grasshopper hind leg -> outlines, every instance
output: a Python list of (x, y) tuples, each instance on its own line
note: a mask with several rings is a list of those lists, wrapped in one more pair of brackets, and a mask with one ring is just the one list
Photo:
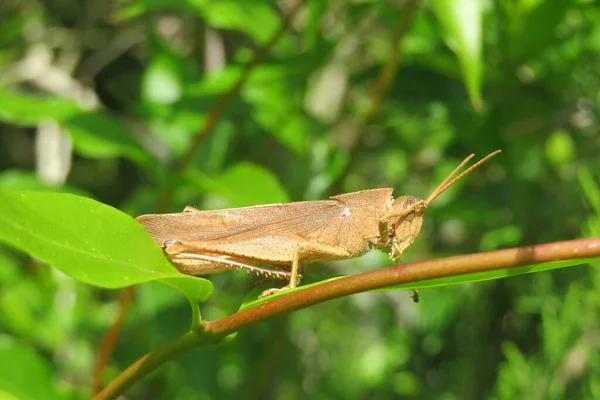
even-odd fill
[(301, 277), (299, 273), (302, 256), (310, 254), (323, 256), (326, 258), (341, 259), (348, 258), (350, 255), (347, 250), (341, 247), (331, 246), (312, 241), (307, 241), (299, 244), (295, 250), (292, 262), (289, 284), (281, 288), (273, 288), (265, 291), (258, 297), (261, 298), (286, 290), (295, 288), (299, 282)]
[(280, 288), (273, 288), (265, 290), (259, 297), (260, 298), (266, 297), (270, 295), (278, 293), (282, 291), (295, 288), (299, 282), (300, 274), (299, 276), (300, 254), (300, 250), (301, 246), (299, 246), (294, 253), (294, 257), (292, 263), (291, 274), (289, 284)]

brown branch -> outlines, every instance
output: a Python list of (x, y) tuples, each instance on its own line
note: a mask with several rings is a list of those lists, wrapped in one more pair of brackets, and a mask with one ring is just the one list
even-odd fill
[[(264, 60), (274, 45), (290, 26), (291, 22), (303, 3), (299, 0), (284, 18), (280, 27), (263, 47), (259, 48), (250, 62), (246, 64), (238, 80), (213, 106), (209, 111), (203, 125), (194, 138), (187, 150), (182, 156), (177, 166), (179, 172), (183, 171), (190, 163), (194, 154), (204, 138), (211, 130), (225, 109), (238, 94), (240, 90), (247, 80), (254, 68)], [(123, 290), (119, 304), (119, 316), (109, 328), (102, 339), (100, 348), (97, 355), (97, 359), (93, 373), (94, 378), (93, 389), (94, 394), (100, 389), (104, 370), (111, 358), (123, 320), (129, 305), (129, 301), (134, 292), (134, 287)], [(172, 197), (172, 188), (167, 188), (159, 198), (157, 208), (159, 212), (168, 210)]]
[(408, 0), (404, 8), (401, 19), (395, 32), (391, 57), (383, 67), (376, 83), (372, 91), (372, 99), (368, 110), (364, 118), (359, 127), (357, 135), (350, 148), (348, 160), (344, 168), (336, 180), (332, 185), (336, 193), (342, 192), (341, 185), (349, 173), (356, 159), (356, 154), (365, 135), (369, 125), (380, 111), (383, 100), (388, 92), (393, 80), (401, 58), (401, 51), (403, 42), (412, 24), (413, 19), (419, 4), (419, 0)]
[(110, 360), (119, 335), (120, 329), (124, 320), (135, 291), (133, 286), (132, 286), (121, 290), (118, 303), (118, 314), (116, 319), (113, 323), (107, 330), (102, 338), (97, 354), (97, 358), (93, 370), (93, 376), (92, 393), (96, 394), (102, 390), (104, 371)]
[(411, 283), (418, 287), (420, 281), (472, 273), (514, 268), (551, 261), (580, 259), (591, 257), (600, 257), (600, 238), (592, 238), (550, 243), (478, 253), (413, 263), (375, 270), (330, 281), (295, 290), (219, 320), (201, 323), (199, 332), (189, 332), (151, 352), (134, 363), (124, 371), (97, 396), (95, 400), (114, 399), (137, 381), (166, 362), (174, 358), (187, 349), (220, 341), (228, 335), (248, 326), (276, 316), (326, 301), (356, 293), (402, 284)]
[(205, 329), (213, 334), (225, 336), (247, 326), (282, 313), (293, 311), (329, 300), (357, 293), (405, 283), (414, 283), (417, 287), (419, 281), (515, 267), (552, 261), (583, 258), (600, 256), (600, 238), (593, 238), (551, 243), (538, 245), (484, 252), (413, 263), (378, 269), (359, 274), (349, 276), (293, 292), (213, 322), (206, 322)]

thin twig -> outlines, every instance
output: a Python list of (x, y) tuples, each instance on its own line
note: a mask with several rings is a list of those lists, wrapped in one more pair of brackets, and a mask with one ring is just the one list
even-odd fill
[(103, 384), (104, 371), (110, 360), (122, 325), (135, 291), (133, 286), (121, 290), (118, 303), (118, 313), (117, 317), (113, 323), (105, 333), (101, 341), (93, 371), (93, 379), (92, 392), (95, 394), (101, 391)]
[(292, 312), (315, 304), (353, 294), (408, 283), (418, 288), (420, 281), (502, 269), (507, 269), (515, 274), (523, 272), (510, 269), (545, 262), (600, 257), (600, 238), (591, 238), (551, 243), (463, 255), (378, 269), (297, 289), (216, 321), (206, 322), (200, 325), (201, 331), (188, 333), (164, 345), (142, 357), (124, 371), (100, 393), (96, 396), (96, 400), (114, 399), (139, 380), (163, 364), (173, 359), (186, 350), (202, 345), (217, 343), (227, 336), (241, 329), (281, 314)]
[(383, 67), (376, 83), (372, 91), (372, 99), (368, 110), (364, 118), (361, 123), (356, 136), (349, 150), (349, 154), (348, 161), (339, 176), (331, 186), (337, 194), (343, 191), (341, 187), (355, 162), (356, 156), (362, 141), (370, 124), (379, 112), (384, 99), (392, 83), (401, 58), (401, 51), (403, 42), (412, 24), (413, 19), (419, 4), (419, 0), (408, 0), (403, 9), (403, 12), (396, 31), (395, 30), (391, 57)]

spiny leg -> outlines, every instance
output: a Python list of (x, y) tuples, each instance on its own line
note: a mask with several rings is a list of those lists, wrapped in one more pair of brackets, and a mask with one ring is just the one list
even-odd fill
[(296, 288), (297, 284), (300, 253), (301, 244), (296, 249), (293, 256), (291, 272), (290, 276), (290, 280), (288, 284), (280, 288), (271, 288), (264, 291), (258, 298), (261, 298), (277, 293), (281, 291)]
[(171, 261), (177, 266), (180, 272), (191, 275), (200, 275), (227, 271), (233, 269), (242, 270), (247, 272), (251, 272), (268, 277), (283, 279), (289, 279), (291, 275), (289, 272), (251, 264), (242, 258), (234, 258), (227, 255), (215, 253), (206, 254), (195, 252), (185, 243), (174, 239), (165, 241), (163, 248)]
[(301, 259), (303, 254), (316, 254), (323, 255), (325, 258), (340, 259), (348, 258), (350, 255), (347, 250), (340, 247), (326, 245), (316, 242), (307, 241), (299, 243), (299, 244), (294, 252), (291, 270), (291, 277), (288, 285), (281, 288), (274, 288), (265, 290), (259, 297), (260, 298), (277, 293), (283, 290), (291, 289), (296, 287), (298, 283), (299, 273), (298, 274)]

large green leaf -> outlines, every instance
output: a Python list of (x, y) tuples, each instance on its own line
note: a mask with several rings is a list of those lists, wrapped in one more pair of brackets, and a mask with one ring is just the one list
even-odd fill
[(24, 192), (0, 189), (0, 239), (52, 265), (75, 279), (98, 286), (109, 288), (124, 287), (151, 280), (168, 279), (166, 283), (182, 291), (192, 300), (206, 299), (212, 291), (212, 282), (181, 274), (169, 261), (144, 228), (131, 217), (111, 207), (90, 199), (69, 194), (38, 192)]

